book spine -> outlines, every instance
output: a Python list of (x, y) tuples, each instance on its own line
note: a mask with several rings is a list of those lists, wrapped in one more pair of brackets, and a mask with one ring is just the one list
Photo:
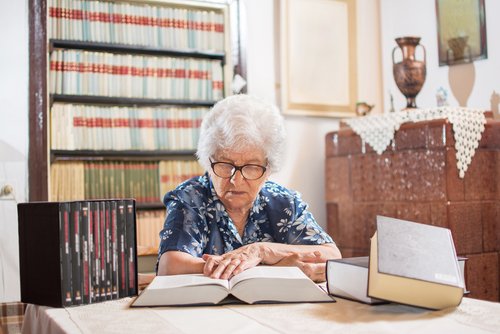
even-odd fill
[(91, 262), (90, 249), (91, 249), (90, 242), (90, 227), (89, 206), (89, 202), (82, 202), (80, 210), (81, 232), (80, 244), (82, 249), (82, 278), (83, 282), (82, 287), (82, 300), (83, 304), (87, 304), (91, 303), (91, 271), (90, 266)]
[(119, 279), (119, 296), (120, 298), (124, 297), (128, 295), (128, 268), (126, 246), (126, 208), (124, 200), (118, 200), (118, 210), (117, 223), (118, 227), (119, 257), (118, 263)]
[(99, 232), (100, 264), (100, 300), (102, 301), (106, 300), (106, 279), (107, 281), (106, 272), (106, 218), (105, 220), (106, 211), (105, 204), (102, 200), (99, 204), (99, 211), (100, 221)]
[(70, 205), (70, 225), (71, 247), (72, 281), (72, 297), (74, 305), (78, 305), (82, 304), (82, 282), (83, 284), (82, 275), (81, 255), (80, 242), (80, 234), (81, 230), (80, 221), (80, 202), (71, 202)]
[(88, 206), (89, 210), (88, 209), (89, 227), (88, 229), (89, 233), (89, 240), (88, 238), (89, 246), (89, 275), (90, 281), (89, 285), (90, 299), (90, 303), (94, 303), (97, 301), (95, 288), (96, 274), (95, 248), (94, 219), (94, 212), (95, 208), (93, 202), (89, 202)]
[(127, 246), (128, 268), (128, 296), (132, 296), (137, 294), (137, 254), (135, 253), (136, 245), (136, 237), (135, 214), (135, 204), (133, 200), (126, 200), (126, 238)]
[(110, 201), (111, 225), (111, 249), (112, 261), (111, 266), (112, 278), (111, 282), (112, 288), (112, 299), (118, 299), (118, 287), (119, 283), (118, 266), (118, 243), (117, 208), (117, 201)]
[(68, 306), (72, 305), (72, 292), (71, 263), (70, 230), (70, 210), (69, 203), (60, 203), (60, 239), (62, 243), (61, 248), (61, 273), (62, 303), (63, 306)]
[(111, 235), (111, 212), (110, 201), (104, 201), (105, 207), (105, 259), (106, 267), (105, 265), (106, 279), (106, 299), (111, 301), (112, 297), (112, 247), (111, 242), (112, 244)]
[(93, 222), (94, 230), (93, 234), (94, 242), (94, 266), (93, 270), (94, 282), (94, 294), (96, 302), (102, 300), (101, 295), (101, 259), (100, 236), (100, 207), (99, 202), (91, 202), (92, 209), (93, 213)]

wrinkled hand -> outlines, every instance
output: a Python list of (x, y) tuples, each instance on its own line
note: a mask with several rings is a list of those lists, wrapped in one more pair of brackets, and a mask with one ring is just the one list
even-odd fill
[(204, 266), (203, 273), (205, 276), (209, 276), (215, 278), (227, 279), (245, 270), (258, 265), (263, 259), (259, 246), (255, 244), (250, 244), (221, 255), (213, 255), (205, 254), (201, 257), (206, 261)]
[(312, 280), (316, 282), (322, 282), (326, 280), (326, 259), (322, 257), (320, 252), (316, 251), (312, 252), (301, 253), (295, 252), (285, 257), (274, 265), (281, 266), (296, 266), (300, 269)]

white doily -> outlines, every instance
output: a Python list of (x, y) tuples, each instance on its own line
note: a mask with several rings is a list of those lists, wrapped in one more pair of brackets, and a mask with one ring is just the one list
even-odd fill
[(408, 122), (416, 122), (447, 118), (452, 125), (454, 134), (457, 164), (460, 178), (463, 178), (471, 162), (484, 130), (486, 121), (483, 110), (458, 107), (447, 107), (423, 109), (410, 109), (397, 112), (379, 115), (373, 115), (343, 120), (361, 137), (363, 144), (362, 146), (364, 154), (364, 143), (369, 144), (378, 154), (382, 154), (394, 139), (395, 132), (400, 128), (401, 124)]

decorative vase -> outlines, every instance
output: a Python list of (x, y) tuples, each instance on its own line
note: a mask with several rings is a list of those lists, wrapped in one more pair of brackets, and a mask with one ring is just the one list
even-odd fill
[[(420, 37), (401, 37), (395, 39), (398, 46), (394, 48), (392, 53), (393, 67), (393, 73), (396, 84), (407, 100), (407, 104), (406, 108), (417, 108), (416, 103), (416, 97), (420, 91), (426, 79), (426, 52), (424, 47), (420, 43)], [(416, 60), (415, 53), (417, 46), (421, 46), (423, 50), (423, 60)], [(398, 49), (402, 51), (402, 59), (400, 62), (396, 63), (394, 58), (395, 54)]]

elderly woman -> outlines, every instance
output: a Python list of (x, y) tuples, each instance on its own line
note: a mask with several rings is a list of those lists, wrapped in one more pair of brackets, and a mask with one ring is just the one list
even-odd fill
[(279, 169), (285, 142), (284, 121), (277, 108), (251, 96), (235, 95), (218, 102), (206, 116), (202, 123), (197, 155), (200, 163), (208, 172), (201, 176), (186, 181), (164, 196), (164, 201), (168, 213), (163, 229), (160, 233), (161, 242), (159, 248), (158, 275), (201, 273), (214, 278), (226, 279), (258, 264), (289, 266), (297, 266), (316, 282), (325, 280), (325, 259), (341, 258), (340, 253), (334, 242), (317, 223), (298, 194), (268, 179), (271, 174)]

